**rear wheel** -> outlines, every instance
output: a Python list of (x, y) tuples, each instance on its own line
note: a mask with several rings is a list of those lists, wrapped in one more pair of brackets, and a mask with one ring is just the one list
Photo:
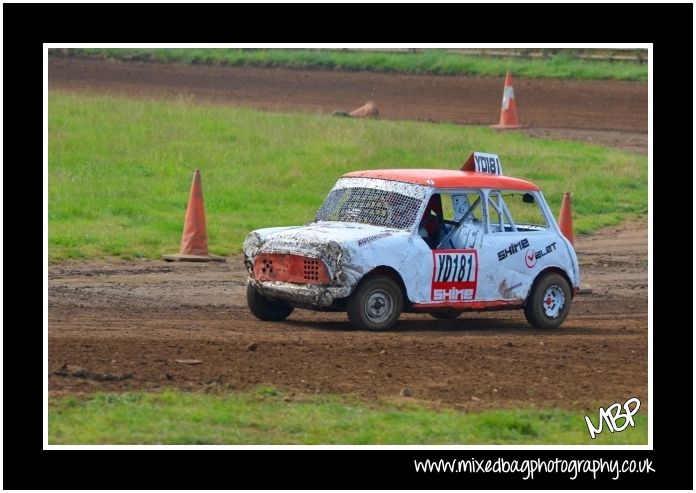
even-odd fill
[(293, 309), (287, 302), (280, 300), (274, 300), (267, 298), (262, 295), (250, 284), (247, 285), (247, 301), (250, 311), (259, 319), (265, 321), (281, 321), (285, 319), (292, 313)]
[(433, 318), (445, 320), (455, 319), (459, 317), (462, 313), (462, 311), (458, 311), (455, 310), (451, 311), (447, 311), (433, 312), (429, 315), (433, 317)]
[(358, 329), (366, 329), (376, 331), (385, 330), (395, 327), (403, 306), (403, 298), (401, 290), (397, 283), (387, 276), (379, 275), (373, 275), (363, 280), (348, 301), (347, 308), (348, 317), (352, 325)]
[(525, 315), (529, 323), (536, 328), (545, 329), (556, 329), (563, 323), (570, 309), (571, 297), (570, 286), (564, 277), (555, 273), (548, 273), (537, 279), (527, 300), (524, 310)]

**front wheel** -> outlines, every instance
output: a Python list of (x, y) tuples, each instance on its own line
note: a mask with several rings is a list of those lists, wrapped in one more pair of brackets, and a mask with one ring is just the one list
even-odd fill
[(549, 273), (538, 279), (535, 283), (525, 305), (524, 312), (528, 321), (533, 327), (541, 329), (556, 329), (563, 323), (570, 309), (571, 295), (570, 287), (565, 278), (558, 274), (554, 273)]
[(403, 299), (401, 289), (391, 278), (381, 275), (374, 275), (363, 280), (349, 299), (347, 306), (347, 314), (352, 325), (358, 329), (366, 329), (376, 331), (387, 330), (393, 328), (397, 322), (403, 306)]
[(247, 285), (247, 301), (250, 311), (259, 319), (265, 321), (281, 321), (287, 318), (293, 311), (293, 307), (286, 302), (281, 300), (273, 300), (263, 296), (250, 284)]

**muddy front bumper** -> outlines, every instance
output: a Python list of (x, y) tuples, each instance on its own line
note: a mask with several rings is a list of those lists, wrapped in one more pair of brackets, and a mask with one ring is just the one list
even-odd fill
[(341, 271), (339, 261), (327, 262), (321, 258), (283, 252), (260, 252), (252, 258), (246, 258), (245, 263), (250, 276), (248, 281), (259, 294), (268, 298), (282, 300), (301, 305), (323, 308), (332, 306), (335, 300), (347, 297), (351, 291), (346, 275)]
[(278, 299), (305, 305), (310, 305), (325, 308), (331, 306), (335, 300), (349, 296), (351, 291), (349, 286), (337, 286), (339, 287), (304, 284), (300, 284), (276, 281), (259, 281), (251, 278), (247, 281), (263, 296), (274, 299)]

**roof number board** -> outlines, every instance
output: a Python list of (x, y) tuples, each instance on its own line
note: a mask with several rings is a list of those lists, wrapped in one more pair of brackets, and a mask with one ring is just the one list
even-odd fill
[(478, 152), (473, 152), (463, 165), (462, 170), (467, 171), (472, 171), (497, 175), (503, 175), (502, 168), (498, 155)]

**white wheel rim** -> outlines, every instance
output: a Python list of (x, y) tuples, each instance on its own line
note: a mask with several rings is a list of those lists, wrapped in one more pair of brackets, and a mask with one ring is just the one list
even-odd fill
[(563, 291), (558, 285), (553, 285), (547, 288), (542, 298), (542, 307), (546, 316), (550, 318), (557, 318), (561, 312), (565, 304), (565, 296)]
[(390, 316), (393, 310), (394, 303), (390, 294), (384, 290), (378, 289), (371, 292), (367, 298), (365, 305), (365, 314), (372, 322), (379, 323), (386, 321)]

